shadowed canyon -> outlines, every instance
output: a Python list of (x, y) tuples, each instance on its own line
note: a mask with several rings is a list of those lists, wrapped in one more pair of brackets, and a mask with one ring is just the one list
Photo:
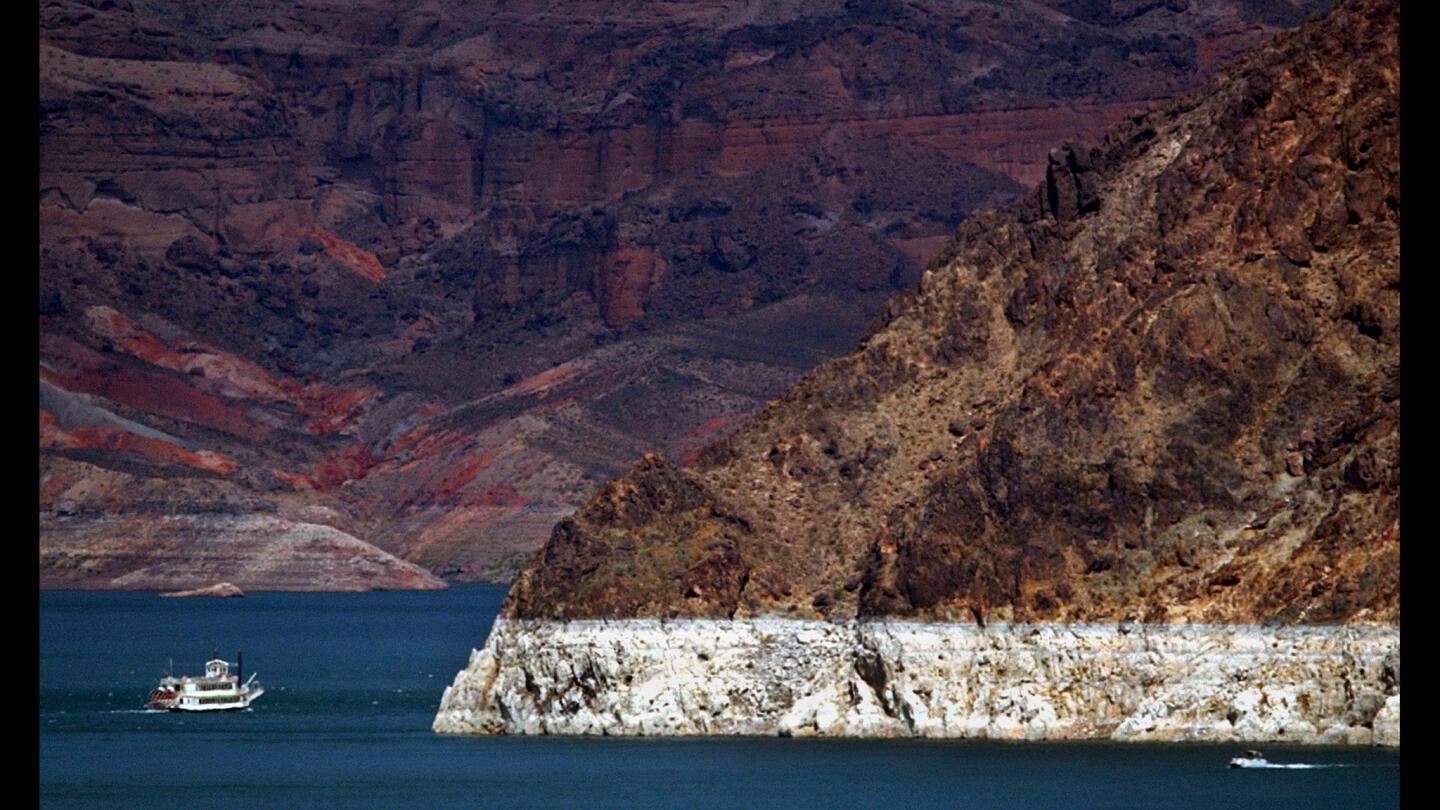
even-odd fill
[[(1216, 593), (1217, 612), (1247, 614), (1272, 597), (1308, 618), (1389, 615), (1396, 598), (1370, 565), (1397, 545), (1395, 447), (1398, 279), (1354, 265), (1399, 222), (1392, 178), (1363, 170), (1394, 145), (1365, 106), (1341, 121), (1344, 144), (1300, 139), (1319, 102), (1252, 82), (1179, 123), (1136, 113), (1196, 88), (1242, 53), (1330, 4), (1148, 0), (993, 2), (399, 2), (203, 3), (178, 0), (48, 0), (39, 4), (40, 586), (181, 590), (227, 581), (246, 589), (444, 588), (444, 580), (508, 579), (573, 511), (644, 455), (647, 461), (558, 530), (546, 558), (563, 559), (516, 593), (522, 611), (570, 615), (569, 588), (625, 613), (731, 614), (745, 604), (820, 615), (998, 612), (1070, 617), (1185, 610), (1187, 595)], [(674, 558), (623, 549), (656, 577), (683, 573), (678, 593), (652, 591), (646, 575), (585, 569), (591, 536), (659, 520), (685, 540)], [(1174, 127), (1215, 128), (1258, 107), (1268, 116), (1223, 159), (1187, 149)], [(1283, 179), (1243, 200), (1220, 187), (1217, 171), (1241, 184), (1275, 168)], [(1322, 581), (1273, 560), (1277, 535), (1326, 573)], [(1180, 157), (1167, 168), (1128, 169), (1168, 137)], [(821, 363), (852, 349), (870, 326), (865, 350), (809, 376), (778, 405), (766, 406)], [(767, 481), (770, 502), (740, 502), (750, 475)], [(1216, 243), (1205, 228), (1233, 215), (1239, 231)], [(746, 539), (776, 528), (775, 546), (757, 556)], [(627, 486), (654, 502), (636, 513), (616, 491)], [(1101, 147), (1054, 147), (1118, 128)], [(1309, 404), (1344, 391), (1330, 418)], [(1160, 201), (1148, 219), (1132, 210), (1147, 193)], [(1039, 463), (1062, 448), (1084, 463)]]

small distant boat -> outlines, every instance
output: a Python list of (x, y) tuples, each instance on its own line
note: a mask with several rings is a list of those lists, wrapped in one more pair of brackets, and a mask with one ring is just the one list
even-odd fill
[(1254, 750), (1246, 750), (1243, 755), (1232, 758), (1229, 763), (1229, 767), (1236, 768), (1259, 767), (1264, 767), (1270, 764), (1261, 752)]
[(242, 684), (239, 679), (243, 674), (243, 656), (237, 651), (237, 673), (233, 675), (229, 672), (229, 662), (220, 659), (217, 651), (205, 665), (205, 675), (178, 677), (168, 672), (149, 695), (147, 706), (152, 709), (193, 712), (245, 709), (266, 691), (255, 679), (255, 673)]

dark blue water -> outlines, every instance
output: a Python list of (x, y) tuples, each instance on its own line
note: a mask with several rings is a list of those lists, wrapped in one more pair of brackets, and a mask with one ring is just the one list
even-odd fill
[[(443, 688), (485, 637), (504, 594), (498, 587), (460, 587), (441, 593), (317, 594), (260, 593), (236, 600), (177, 600), (132, 593), (41, 593), (40, 786), (43, 806), (265, 807), (274, 806), (711, 806), (1027, 808), (1390, 808), (1399, 804), (1398, 755), (1372, 749), (1264, 748), (1271, 760), (1347, 766), (1300, 770), (1242, 771), (1225, 768), (1234, 746), (1187, 746), (773, 739), (448, 738), (428, 730)], [(202, 715), (143, 713), (140, 706), (171, 656), (181, 672), (196, 671), (215, 646), (229, 659), (238, 646), (269, 691), (249, 711)]]

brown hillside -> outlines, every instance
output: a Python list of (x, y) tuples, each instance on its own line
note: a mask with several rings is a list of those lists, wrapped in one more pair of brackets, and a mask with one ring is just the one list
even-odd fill
[(562, 523), (512, 589), (508, 612), (523, 617), (874, 615), (1052, 620), (1396, 622), (1399, 610), (1399, 4), (1393, 0), (1356, 0), (1248, 55), (1189, 96), (1115, 125), (1099, 146), (1068, 145), (1052, 151), (1044, 183), (1009, 208), (969, 218), (914, 292), (893, 300), (860, 348), (819, 368), (686, 471), (649, 456)]

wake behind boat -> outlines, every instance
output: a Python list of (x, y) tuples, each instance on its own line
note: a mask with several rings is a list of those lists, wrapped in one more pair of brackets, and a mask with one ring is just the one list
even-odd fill
[(205, 675), (178, 677), (168, 672), (160, 681), (158, 687), (150, 693), (147, 704), (148, 708), (175, 711), (220, 711), (246, 708), (265, 692), (264, 687), (255, 681), (255, 673), (242, 684), (239, 678), (243, 676), (243, 655), (237, 651), (237, 675), (229, 674), (229, 662), (220, 659), (217, 652), (212, 655), (212, 660), (205, 663)]

